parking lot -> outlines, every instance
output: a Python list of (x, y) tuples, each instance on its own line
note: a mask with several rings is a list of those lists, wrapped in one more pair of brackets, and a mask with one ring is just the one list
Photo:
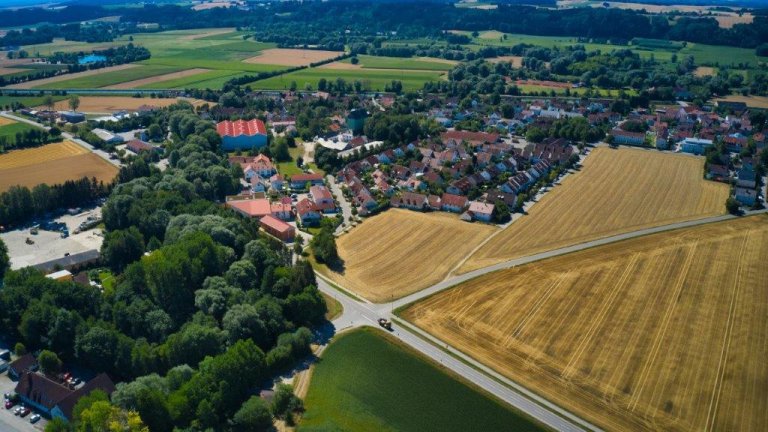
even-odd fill
[[(44, 430), (47, 420), (43, 418), (35, 424), (31, 424), (29, 420), (35, 412), (33, 412), (23, 418), (14, 415), (13, 410), (19, 405), (16, 405), (10, 409), (0, 408), (0, 430), (12, 432), (21, 431)], [(9, 378), (5, 372), (0, 375), (0, 392), (4, 393), (13, 393), (16, 383)]]
[(79, 225), (90, 218), (100, 218), (101, 212), (99, 207), (73, 215), (66, 214), (56, 218), (52, 222), (58, 222), (66, 225), (70, 235), (64, 239), (59, 231), (48, 231), (41, 228), (34, 235), (30, 226), (24, 228), (11, 231), (0, 234), (0, 238), (7, 245), (11, 259), (11, 268), (16, 269), (35, 265), (64, 257), (67, 254), (73, 254), (95, 249), (100, 249), (103, 239), (101, 229), (92, 229), (78, 234), (74, 234)]

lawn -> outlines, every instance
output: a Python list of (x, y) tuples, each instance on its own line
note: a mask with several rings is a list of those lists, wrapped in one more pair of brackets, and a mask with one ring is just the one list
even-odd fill
[(314, 369), (305, 403), (307, 409), (298, 428), (301, 432), (318, 431), (442, 431), (538, 431), (544, 429), (529, 419), (463, 383), (377, 329), (360, 329), (338, 336), (324, 352), (321, 359)]
[(37, 128), (28, 124), (19, 122), (15, 122), (8, 124), (0, 125), (0, 138), (1, 140), (4, 136), (10, 144), (15, 141), (15, 134), (18, 132), (24, 132), (30, 130), (37, 129)]
[(362, 68), (358, 70), (336, 70), (328, 68), (310, 68), (274, 77), (264, 80), (253, 82), (249, 84), (253, 89), (284, 90), (289, 89), (293, 81), (299, 89), (304, 89), (308, 83), (313, 89), (317, 89), (317, 84), (320, 79), (324, 78), (329, 81), (334, 81), (338, 78), (344, 79), (347, 83), (352, 84), (355, 80), (363, 82), (363, 89), (374, 91), (384, 91), (385, 86), (395, 80), (401, 81), (405, 91), (422, 89), (425, 82), (442, 80), (445, 73), (436, 71), (405, 71), (367, 70)]
[(138, 87), (144, 89), (163, 89), (186, 88), (218, 88), (222, 86), (224, 82), (236, 76), (244, 74), (238, 71), (220, 70), (212, 70), (214, 71), (205, 72), (185, 77), (152, 83)]
[[(10, 106), (12, 103), (17, 102), (22, 104), (26, 107), (33, 107), (42, 105), (45, 98), (45, 96), (20, 96), (0, 95), (0, 107)], [(65, 99), (67, 97), (61, 96), (53, 96), (56, 101)]]
[(504, 375), (608, 431), (767, 431), (768, 365), (764, 360), (768, 352), (768, 273), (764, 265), (768, 255), (768, 215), (757, 216), (703, 225), (618, 242), (484, 275), (417, 303), (404, 311), (403, 317)]
[(326, 320), (331, 321), (340, 316), (343, 312), (343, 307), (340, 302), (339, 302), (332, 297), (324, 293), (321, 293), (327, 307), (327, 311), (325, 315)]

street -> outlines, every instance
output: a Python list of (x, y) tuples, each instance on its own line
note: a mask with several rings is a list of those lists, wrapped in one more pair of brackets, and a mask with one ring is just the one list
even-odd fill
[[(424, 331), (411, 325), (404, 326), (395, 321), (394, 329), (390, 334), (419, 352), (456, 373), (491, 394), (542, 423), (558, 431), (575, 431), (588, 430), (601, 431), (598, 427), (578, 417), (503, 376)], [(343, 314), (332, 322), (337, 332), (344, 329), (365, 326), (379, 328), (377, 321), (381, 317), (391, 319), (395, 309), (420, 300), (461, 283), (488, 273), (598, 246), (651, 234), (733, 219), (737, 217), (731, 214), (649, 228), (608, 237), (504, 262), (458, 276), (448, 278), (428, 288), (389, 303), (375, 304), (365, 300), (356, 300), (330, 284), (322, 275), (318, 274), (318, 289), (342, 303)], [(766, 213), (768, 209), (746, 212), (747, 215)]]

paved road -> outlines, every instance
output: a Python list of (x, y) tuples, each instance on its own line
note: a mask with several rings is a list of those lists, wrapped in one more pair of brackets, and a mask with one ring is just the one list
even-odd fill
[(339, 206), (342, 210), (343, 222), (337, 228), (335, 233), (338, 235), (342, 233), (344, 229), (349, 223), (349, 221), (352, 216), (352, 206), (348, 200), (347, 200), (333, 175), (327, 175), (326, 178), (332, 194), (336, 196)]
[[(413, 326), (396, 325), (392, 335), (424, 355), (441, 364), (493, 395), (555, 430), (562, 431), (600, 430), (601, 429), (537, 395), (520, 385), (499, 374), (424, 331)], [(318, 286), (320, 290), (338, 300), (343, 305), (343, 314), (332, 322), (337, 331), (344, 329), (363, 326), (372, 326), (378, 328), (377, 320), (382, 317), (391, 318), (393, 310), (424, 298), (476, 277), (492, 272), (602, 245), (656, 233), (733, 219), (737, 217), (730, 215), (713, 217), (650, 228), (604, 238), (525, 257), (507, 261), (445, 280), (426, 289), (392, 302), (380, 304), (375, 304), (363, 299), (357, 300), (341, 292), (318, 274)], [(766, 213), (768, 209), (747, 212), (747, 215)]]
[[(68, 132), (62, 132), (62, 138), (72, 141), (85, 148), (89, 151), (99, 156), (103, 159), (119, 168), (122, 165), (118, 159), (111, 159), (109, 153), (99, 149), (80, 139), (76, 138)], [(48, 130), (50, 129), (50, 127), (40, 123), (21, 117), (15, 115), (5, 111), (1, 111), (0, 116), (1, 116), (20, 122)]]

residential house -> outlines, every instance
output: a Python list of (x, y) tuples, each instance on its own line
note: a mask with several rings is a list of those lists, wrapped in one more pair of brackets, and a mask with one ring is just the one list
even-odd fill
[(516, 206), (516, 202), (517, 196), (513, 193), (507, 193), (497, 189), (487, 191), (484, 197), (485, 202), (494, 204), (498, 201), (501, 201), (511, 209), (512, 209)]
[(468, 204), (468, 199), (464, 196), (444, 193), (440, 200), (442, 210), (456, 213), (460, 213), (464, 211)]
[(689, 138), (684, 139), (681, 144), (681, 151), (698, 155), (704, 154), (707, 148), (713, 145), (713, 141), (712, 140), (696, 138)]
[(709, 164), (708, 169), (708, 178), (712, 180), (726, 182), (726, 183), (730, 182), (730, 172), (727, 166), (718, 164)]
[(310, 187), (316, 185), (321, 185), (324, 183), (322, 174), (316, 173), (306, 173), (304, 174), (298, 174), (291, 176), (290, 181), (290, 186), (292, 189), (296, 189), (300, 190), (305, 188), (307, 183), (309, 183)]
[(316, 206), (317, 210), (321, 211), (323, 213), (332, 213), (336, 212), (336, 206), (332, 195), (328, 189), (323, 185), (318, 185), (316, 186), (312, 186), (309, 193)]
[(290, 198), (288, 198), (287, 202), (275, 202), (270, 204), (270, 215), (278, 219), (285, 220), (283, 221), (291, 220), (293, 217), (292, 207), (290, 202)]
[(744, 165), (737, 172), (737, 186), (753, 189), (756, 187), (756, 182), (757, 178), (756, 173), (753, 168), (749, 165)]
[(493, 212), (495, 207), (494, 204), (485, 203), (477, 201), (472, 201), (469, 205), (468, 211), (473, 219), (485, 222), (491, 222)]
[(297, 216), (302, 226), (312, 226), (318, 224), (322, 216), (320, 212), (317, 208), (314, 202), (306, 198), (304, 198), (296, 204), (296, 210)]
[(610, 135), (614, 138), (614, 144), (625, 145), (641, 146), (644, 144), (646, 135), (645, 133), (625, 131), (621, 129), (615, 128), (610, 131)]
[(272, 189), (278, 192), (283, 190), (284, 186), (284, 179), (282, 175), (280, 174), (275, 174), (269, 178), (270, 185)]
[(404, 192), (401, 197), (393, 197), (397, 201), (393, 202), (395, 207), (401, 207), (413, 210), (417, 210), (421, 211), (426, 209), (428, 204), (427, 196), (421, 194), (409, 192)]
[(734, 197), (737, 201), (743, 205), (748, 206), (752, 206), (756, 204), (757, 200), (757, 192), (753, 189), (742, 187), (736, 187), (734, 190)]
[(139, 154), (143, 152), (158, 152), (162, 150), (160, 147), (157, 147), (143, 141), (137, 139), (129, 141), (126, 145), (126, 149), (136, 154)]

